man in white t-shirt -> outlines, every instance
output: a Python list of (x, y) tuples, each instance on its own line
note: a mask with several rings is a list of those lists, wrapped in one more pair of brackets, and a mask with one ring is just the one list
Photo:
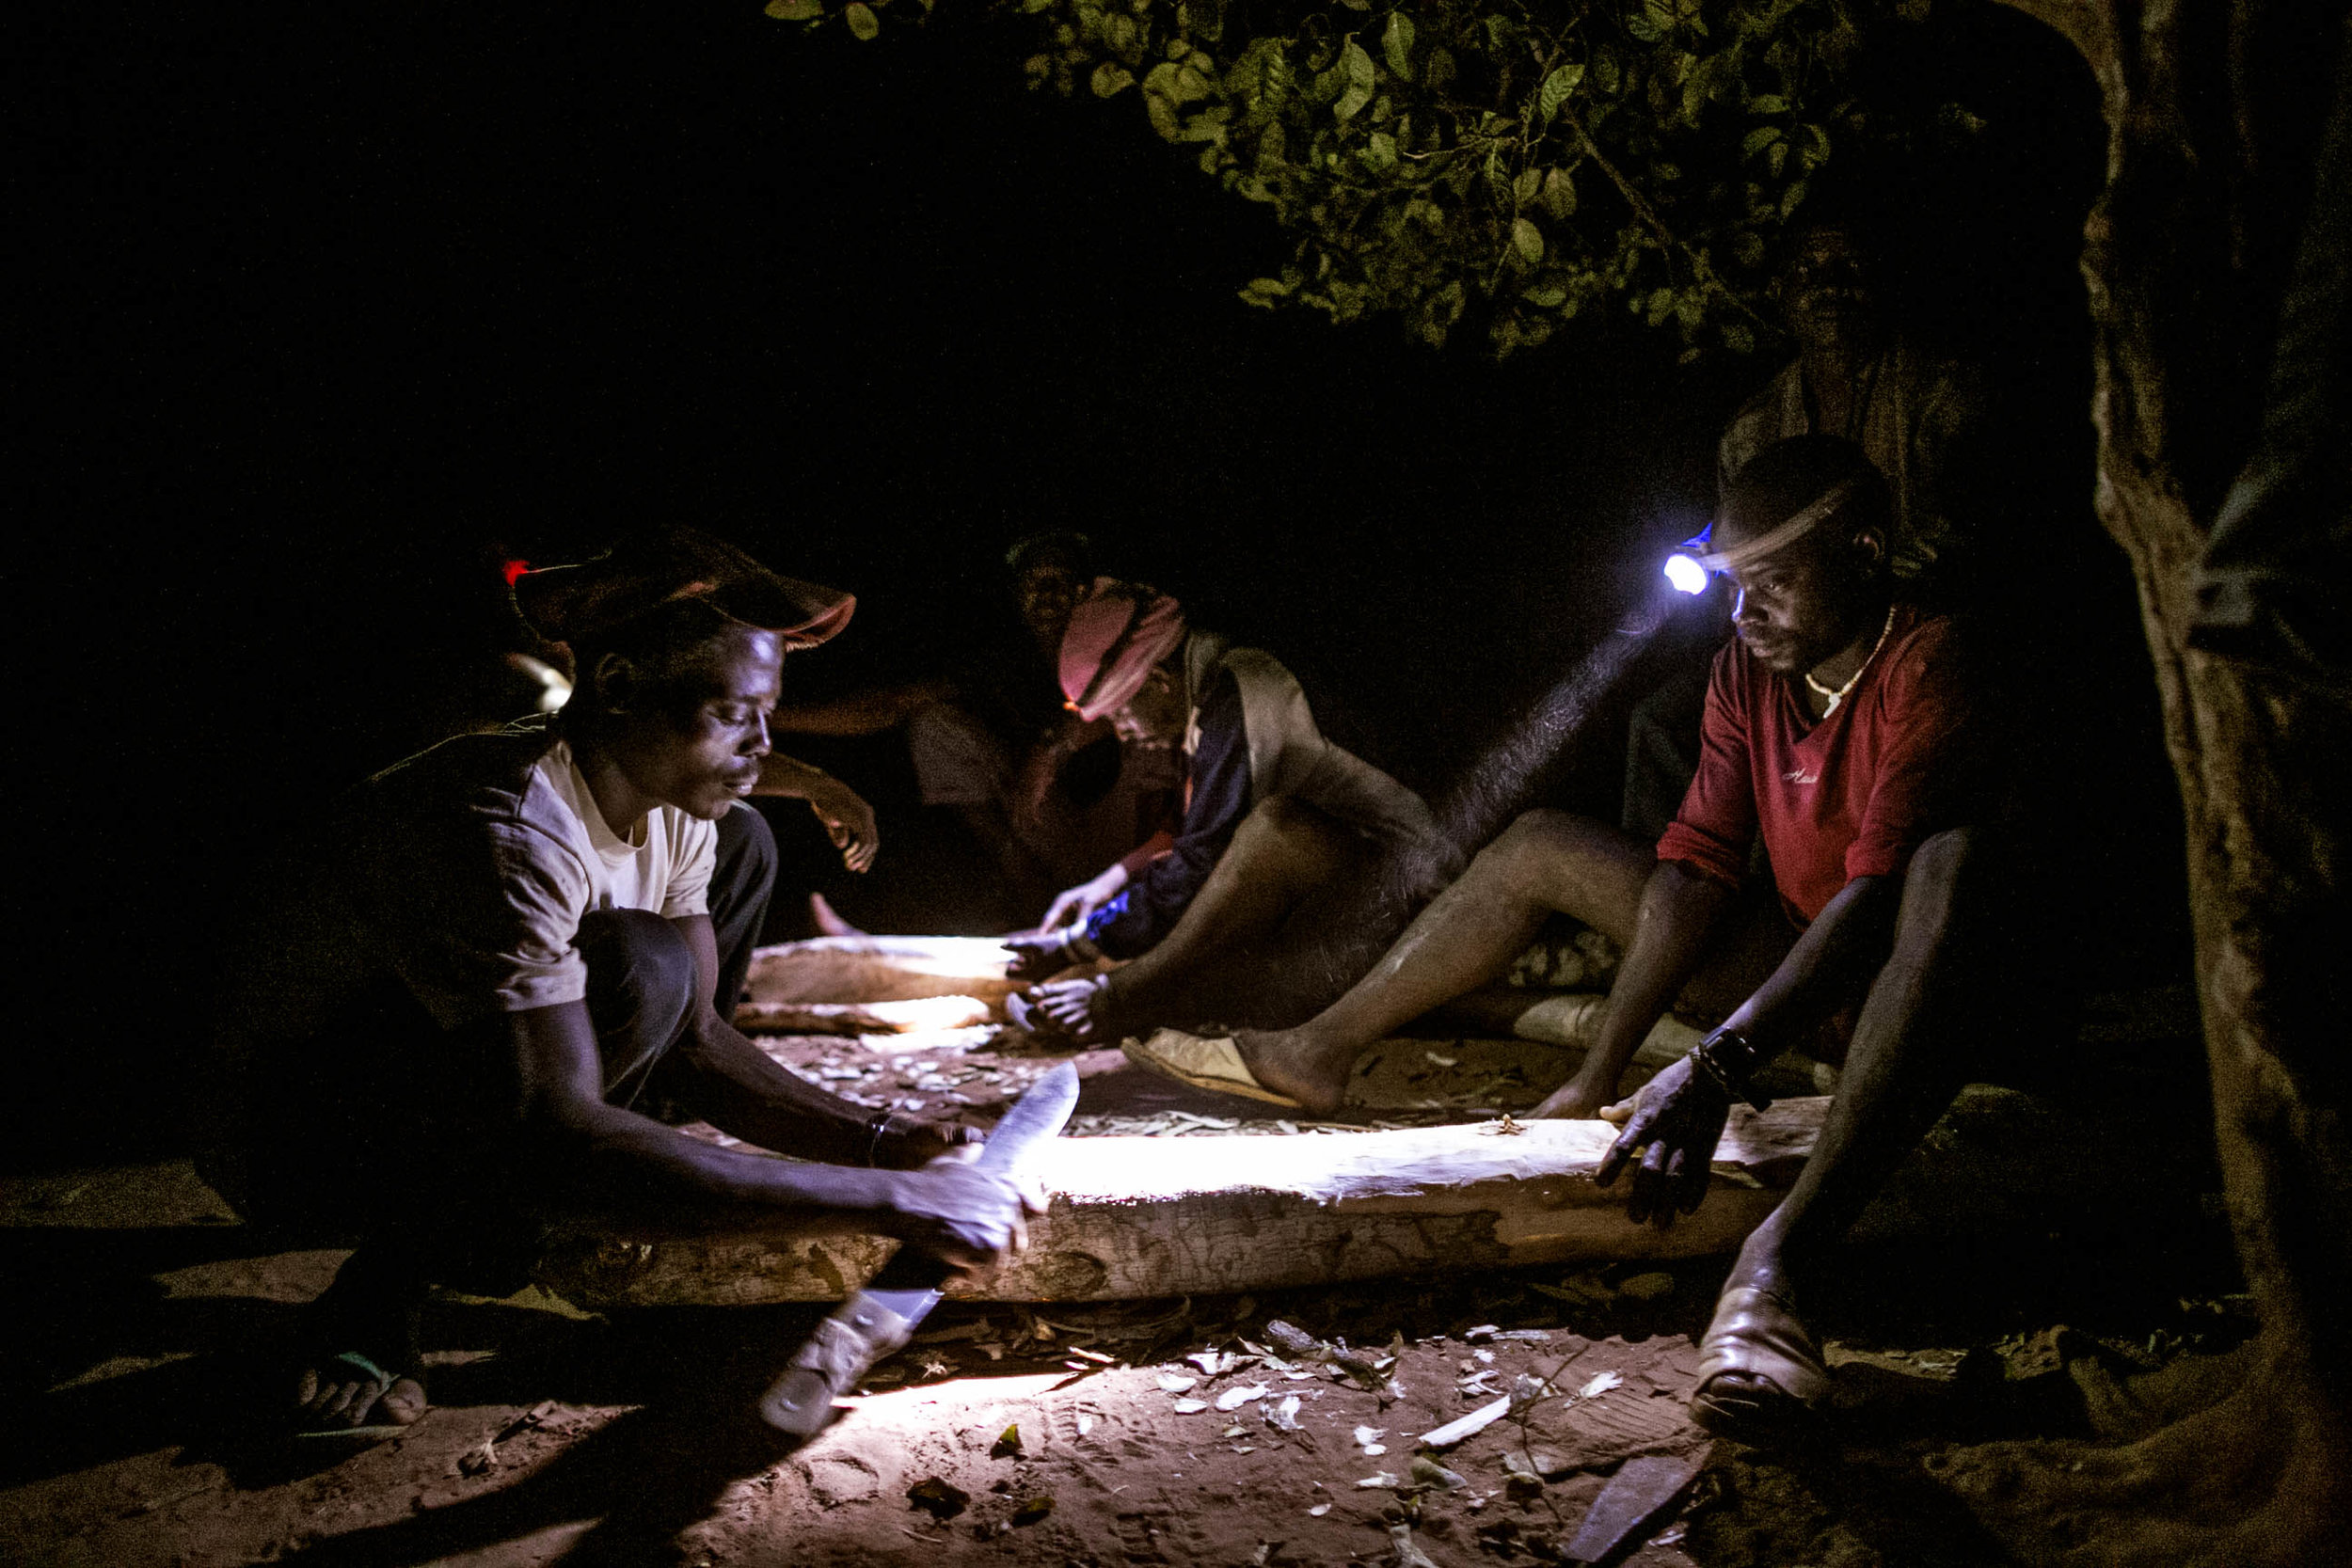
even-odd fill
[[(625, 1213), (680, 1230), (777, 1222), (890, 1233), (957, 1263), (981, 1263), (1020, 1242), (1025, 1196), (1006, 1179), (947, 1155), (974, 1134), (849, 1105), (778, 1067), (725, 1022), (769, 897), (776, 862), (765, 824), (741, 801), (758, 784), (786, 649), (821, 643), (850, 619), (849, 596), (776, 576), (730, 546), (687, 530), (639, 538), (589, 563), (524, 574), (514, 586), (517, 608), (535, 629), (575, 650), (580, 685), (564, 712), (448, 741), (375, 777), (314, 816), (264, 898), (221, 1008), (215, 1102), (203, 1117), (203, 1172), (260, 1227), (358, 1245), (310, 1317), (293, 1373), (295, 1425), (320, 1434), (385, 1434), (424, 1409), (415, 1311), (432, 1284), (514, 1290), (547, 1224)], [(824, 1164), (787, 1163), (692, 1139), (631, 1108), (651, 1092), (751, 1145)]]

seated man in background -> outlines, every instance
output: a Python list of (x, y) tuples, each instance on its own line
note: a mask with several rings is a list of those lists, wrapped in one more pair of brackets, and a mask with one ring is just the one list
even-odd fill
[[(1955, 624), (1900, 600), (1886, 563), (1884, 483), (1852, 444), (1807, 436), (1768, 449), (1730, 486), (1705, 562), (1733, 580), (1737, 639), (1718, 655), (1708, 697), (1702, 765), (1677, 817), (1653, 850), (1603, 823), (1544, 811), (1521, 816), (1343, 1000), (1298, 1029), (1215, 1039), (1166, 1031), (1126, 1050), (1138, 1064), (1199, 1086), (1319, 1109), (1337, 1105), (1359, 1048), (1505, 968), (1548, 914), (1569, 913), (1627, 945), (1599, 1039), (1573, 1078), (1537, 1108), (1541, 1117), (1608, 1115), (1626, 1127), (1598, 1176), (1605, 1185), (1630, 1163), (1635, 1219), (1695, 1209), (1729, 1108), (1765, 1061), (1794, 1046), (1843, 1061), (1845, 1072), (1813, 1155), (1788, 1198), (1745, 1245), (1705, 1341), (1693, 1412), (1705, 1426), (1752, 1440), (1799, 1421), (1827, 1391), (1827, 1372), (1795, 1309), (1821, 1258), (1964, 1082), (2021, 1066), (2002, 1053), (2047, 1038), (2046, 993), (2024, 981), (2054, 966), (2025, 864), (1987, 832), (1985, 702)], [(1670, 1065), (1627, 1103), (1610, 1106), (1632, 1051), (1677, 998), (1724, 1021), (1690, 1056)], [(1752, 836), (1768, 848), (1772, 884), (1742, 888)]]
[(1016, 1022), (1030, 1031), (1092, 1041), (1230, 983), (1240, 956), (1263, 950), (1313, 890), (1351, 868), (1371, 866), (1384, 849), (1434, 842), (1436, 827), (1422, 800), (1386, 772), (1325, 737), (1300, 683), (1274, 656), (1189, 626), (1178, 601), (1142, 586), (1103, 578), (1073, 614), (1061, 647), (1060, 684), (1073, 712), (1087, 721), (1108, 718), (1131, 750), (1154, 747), (1178, 758), (1184, 804), (1182, 822), (1055, 899), (1038, 934), (1010, 937), (1014, 978), (1037, 979), (1104, 958), (1135, 960), (1110, 973), (1041, 985), (1009, 1004)]
[[(727, 1022), (772, 885), (775, 847), (761, 818), (740, 803), (759, 784), (785, 650), (821, 643), (850, 618), (853, 599), (778, 577), (719, 541), (681, 530), (630, 542), (591, 563), (523, 574), (513, 591), (526, 621), (575, 651), (580, 685), (562, 712), (450, 740), (372, 779), (316, 815), (264, 898), (226, 988), (199, 1169), (249, 1220), (293, 1238), (357, 1242), (358, 1249), (310, 1310), (283, 1389), (283, 1418), (317, 1436), (387, 1434), (423, 1411), (417, 1309), (432, 1284), (505, 1294), (522, 1284), (544, 1227), (626, 1219), (657, 1234), (721, 1226), (787, 1225), (887, 1232), (962, 1264), (989, 1259), (1018, 1239), (1024, 1199), (1004, 1179), (946, 1156), (969, 1132), (878, 1115), (826, 1095), (772, 1062)], [(750, 1144), (824, 1164), (779, 1161), (694, 1139), (630, 1108), (658, 1095)]]
[[(1989, 498), (1985, 496), (1987, 394), (1978, 367), (1926, 353), (1903, 332), (1888, 297), (1886, 243), (1879, 224), (1860, 205), (1814, 198), (1787, 234), (1774, 291), (1796, 356), (1734, 414), (1718, 444), (1719, 496), (1762, 450), (1804, 434), (1842, 436), (1859, 446), (1885, 482), (1888, 497), (1885, 541), (1888, 570), (1917, 603), (1931, 591), (1944, 604), (1967, 588), (1987, 549)], [(1653, 840), (1671, 821), (1695, 770), (1708, 668), (1695, 646), (1689, 665), (1667, 677), (1632, 714), (1621, 823), (1629, 833)]]

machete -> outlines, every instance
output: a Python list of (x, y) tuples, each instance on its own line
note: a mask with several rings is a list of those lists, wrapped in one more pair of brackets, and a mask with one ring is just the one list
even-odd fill
[[(943, 1288), (956, 1273), (952, 1266), (912, 1246), (901, 1246), (867, 1282), (821, 1323), (758, 1402), (760, 1418), (776, 1431), (803, 1438), (813, 1437), (832, 1418), (834, 1401), (850, 1390), (875, 1362), (903, 1346), (941, 1298)], [(1015, 1169), (1037, 1146), (1058, 1135), (1074, 1109), (1079, 1088), (1075, 1066), (1065, 1061), (1036, 1080), (992, 1131), (976, 1163), (998, 1170)]]

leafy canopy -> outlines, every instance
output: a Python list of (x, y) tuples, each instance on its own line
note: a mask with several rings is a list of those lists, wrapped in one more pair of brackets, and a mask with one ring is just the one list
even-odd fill
[[(1031, 87), (1138, 101), (1151, 128), (1168, 142), (1198, 148), (1199, 166), (1241, 198), (1269, 205), (1296, 244), (1289, 264), (1241, 288), (1250, 305), (1311, 307), (1340, 322), (1391, 311), (1431, 345), (1475, 329), (1501, 354), (1541, 343), (1574, 317), (1617, 300), (1650, 325), (1679, 332), (1688, 357), (1712, 345), (1748, 353), (1764, 325), (1755, 311), (1771, 236), (1790, 218), (1836, 146), (1887, 133), (1845, 89), (1867, 22), (1925, 20), (1928, 0), (993, 0), (1040, 29), (1044, 48), (1025, 62)], [(771, 0), (769, 16), (818, 25), (835, 16), (862, 40), (877, 37), (883, 0)]]

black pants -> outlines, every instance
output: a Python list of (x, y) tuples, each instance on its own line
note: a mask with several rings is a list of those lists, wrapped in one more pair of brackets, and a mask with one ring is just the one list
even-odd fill
[[(532, 1187), (549, 1173), (517, 1151), (511, 1117), (517, 1088), (501, 1020), (453, 1032), (439, 1029), (405, 989), (395, 984), (363, 1000), (256, 1089), (255, 1146), (230, 1196), (250, 1221), (291, 1244), (351, 1244), (409, 1256), (430, 1281), (500, 1292), (519, 1287), (537, 1232)], [(583, 918), (577, 942), (588, 968), (587, 1006), (595, 1029), (608, 1103), (638, 1104), (693, 1020), (696, 984), (691, 950), (675, 926), (654, 912), (611, 909)], [(721, 961), (715, 1002), (723, 1018), (739, 997), (772, 892), (778, 860), (772, 832), (755, 810), (743, 805), (723, 816), (708, 901)]]

